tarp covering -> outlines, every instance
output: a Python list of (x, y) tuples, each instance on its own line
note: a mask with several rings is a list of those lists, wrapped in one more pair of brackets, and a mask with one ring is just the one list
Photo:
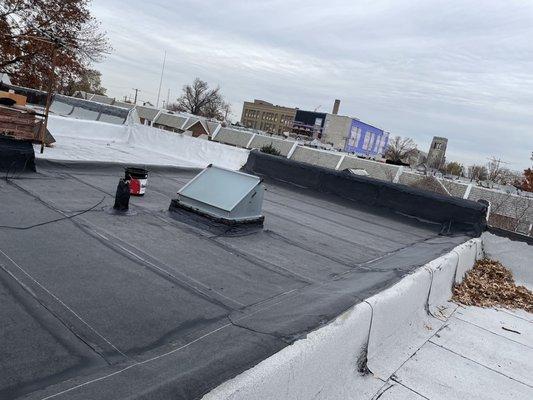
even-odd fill
[(27, 141), (16, 140), (0, 136), (0, 171), (5, 172), (9, 175), (25, 172), (31, 172), (36, 170), (35, 163), (35, 157), (34, 150), (31, 143)]
[(90, 161), (111, 162), (144, 165), (163, 165), (196, 168), (203, 168), (210, 164), (229, 169), (237, 170), (243, 166), (247, 159), (249, 151), (206, 140), (199, 139), (139, 124), (125, 125), (119, 125), (100, 122), (79, 120), (50, 115), (48, 127), (57, 141), (52, 149), (46, 149), (44, 155), (38, 154), (38, 158), (73, 161)]

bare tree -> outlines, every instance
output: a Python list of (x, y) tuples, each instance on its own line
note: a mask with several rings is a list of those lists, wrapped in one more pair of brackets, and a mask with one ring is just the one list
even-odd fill
[(417, 154), (417, 147), (414, 141), (410, 138), (401, 138), (399, 135), (390, 140), (385, 153), (385, 158), (393, 162), (408, 162), (409, 159)]
[(169, 105), (169, 109), (176, 111), (187, 112), (196, 115), (223, 120), (231, 111), (229, 104), (225, 102), (219, 88), (210, 89), (207, 83), (197, 77), (192, 84), (183, 86), (183, 94), (178, 98), (176, 103)]
[(501, 161), (494, 158), (492, 158), (487, 164), (488, 177), (487, 179), (492, 182), (497, 182), (501, 172)]
[(519, 172), (513, 171), (507, 168), (501, 168), (498, 175), (495, 180), (496, 183), (503, 185), (517, 185), (520, 181), (521, 176)]
[(469, 176), (471, 182), (475, 180), (476, 181), (484, 181), (488, 179), (488, 171), (486, 167), (482, 165), (472, 165), (468, 167), (468, 178)]

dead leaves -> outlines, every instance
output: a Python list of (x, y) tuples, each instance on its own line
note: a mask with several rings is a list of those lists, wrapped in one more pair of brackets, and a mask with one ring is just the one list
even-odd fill
[(516, 286), (511, 272), (498, 261), (488, 259), (484, 259), (476, 262), (474, 266), (466, 275), (462, 282), (458, 285), (454, 285), (452, 301), (466, 305), (485, 307), (519, 308), (533, 313), (533, 292), (522, 286)]

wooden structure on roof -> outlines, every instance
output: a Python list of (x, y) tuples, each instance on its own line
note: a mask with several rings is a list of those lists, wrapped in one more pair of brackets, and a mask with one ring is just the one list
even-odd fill
[[(8, 137), (17, 140), (21, 140), (30, 141), (34, 143), (40, 143), (40, 132), (44, 119), (42, 115), (27, 107), (13, 106), (9, 106), (0, 104), (0, 136)], [(45, 139), (45, 144), (49, 145), (55, 142), (55, 140), (49, 132), (46, 132)]]

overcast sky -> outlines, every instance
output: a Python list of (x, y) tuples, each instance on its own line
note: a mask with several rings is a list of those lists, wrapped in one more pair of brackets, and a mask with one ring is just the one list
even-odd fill
[(500, 157), (516, 170), (529, 167), (533, 143), (533, 1), (515, 1), (351, 0), (195, 0), (187, 1), (93, 0), (92, 10), (107, 32), (114, 50), (107, 60), (95, 66), (103, 73), (103, 83), (109, 95), (119, 98), (133, 94), (132, 88), (141, 88), (140, 99), (155, 103), (164, 51), (167, 57), (161, 100), (165, 100), (170, 88), (172, 101), (178, 96), (182, 86), (199, 77), (214, 86), (219, 85), (232, 106), (234, 121), (240, 118), (243, 101), (258, 98), (282, 105), (330, 112), (335, 98), (341, 99), (341, 114), (355, 117), (397, 135), (412, 137), (425, 152), (434, 136), (443, 136), (449, 139), (447, 158), (468, 164), (485, 163), (490, 156)]

